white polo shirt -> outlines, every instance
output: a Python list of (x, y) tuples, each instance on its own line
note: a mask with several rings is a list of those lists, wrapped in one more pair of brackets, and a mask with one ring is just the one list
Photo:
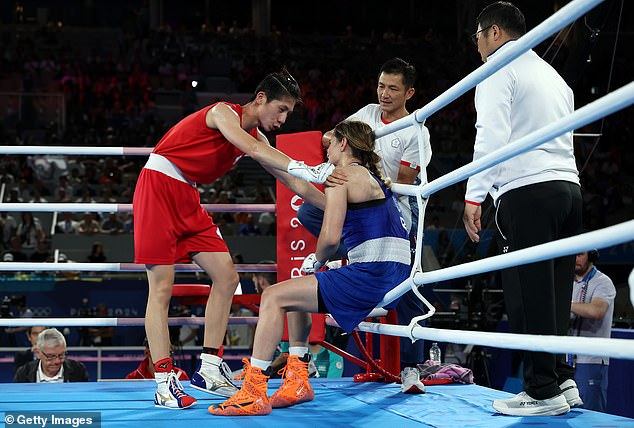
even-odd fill
[[(418, 176), (423, 183), (427, 182), (426, 169), (431, 159), (432, 154), (429, 131), (424, 125), (420, 125), (422, 129), (422, 146), (418, 140), (418, 129), (413, 125), (376, 139), (375, 152), (381, 157), (380, 169), (384, 178), (390, 178), (393, 183), (397, 181), (399, 169), (403, 165), (419, 171)], [(369, 104), (350, 116), (347, 120), (357, 120), (366, 122), (374, 131), (390, 123), (382, 121), (380, 104)], [(417, 202), (410, 200), (410, 196), (400, 195), (398, 199), (400, 208), (409, 231), (412, 224), (412, 209), (411, 204)], [(423, 147), (422, 156), (419, 156), (421, 146)]]
[(59, 371), (55, 376), (51, 377), (47, 376), (42, 370), (42, 365), (41, 360), (38, 365), (36, 380), (37, 383), (60, 383), (64, 382), (63, 372), (65, 367), (62, 365)]
[[(404, 165), (424, 172), (421, 181), (426, 181), (426, 174), (425, 170), (430, 161), (432, 152), (430, 142), (430, 135), (428, 129), (423, 125), (421, 125), (423, 129), (423, 145), (422, 161), (419, 156), (419, 147), (417, 130), (415, 126), (411, 126), (389, 134), (376, 140), (376, 146), (375, 151), (381, 158), (381, 171), (385, 178), (389, 178), (396, 183), (400, 166)], [(379, 104), (369, 104), (350, 116), (347, 120), (357, 120), (365, 122), (374, 130), (378, 129), (388, 124), (381, 119), (381, 109)]]

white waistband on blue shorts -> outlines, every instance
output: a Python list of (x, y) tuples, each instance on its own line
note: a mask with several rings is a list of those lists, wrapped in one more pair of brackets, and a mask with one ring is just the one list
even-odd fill
[(410, 248), (410, 244), (408, 240), (402, 238), (392, 237), (381, 237), (363, 242), (352, 249), (348, 251), (348, 255), (349, 263), (362, 262), (397, 262), (409, 265), (411, 259)]
[(147, 162), (144, 167), (145, 168), (157, 171), (162, 173), (170, 177), (188, 184), (194, 186), (197, 184), (186, 178), (177, 166), (170, 161), (166, 158), (160, 155), (153, 153), (151, 153)]

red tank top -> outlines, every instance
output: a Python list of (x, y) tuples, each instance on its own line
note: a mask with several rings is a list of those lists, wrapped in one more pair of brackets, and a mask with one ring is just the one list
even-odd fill
[[(225, 138), (220, 131), (208, 127), (205, 120), (207, 112), (216, 104), (212, 104), (184, 118), (170, 129), (162, 138), (152, 152), (163, 156), (175, 164), (188, 179), (197, 183), (207, 184), (211, 183), (229, 171), (245, 154)], [(238, 104), (224, 103), (238, 114), (241, 122), (242, 116), (242, 106)], [(257, 139), (258, 132), (256, 127), (248, 133)]]

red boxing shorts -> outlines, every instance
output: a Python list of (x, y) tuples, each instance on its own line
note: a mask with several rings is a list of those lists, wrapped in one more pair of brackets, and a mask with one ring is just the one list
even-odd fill
[(144, 168), (140, 174), (136, 186), (133, 200), (134, 220), (135, 263), (166, 265), (191, 262), (191, 252), (229, 252), (226, 244), (211, 217), (200, 204), (200, 198), (197, 187), (170, 177), (160, 172)]

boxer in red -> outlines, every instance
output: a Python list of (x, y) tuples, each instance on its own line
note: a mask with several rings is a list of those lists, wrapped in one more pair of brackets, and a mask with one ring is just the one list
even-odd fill
[(146, 265), (149, 288), (145, 319), (145, 327), (151, 354), (155, 363), (155, 377), (157, 384), (155, 406), (176, 409), (188, 408), (197, 401), (185, 392), (172, 370), (172, 361), (169, 355), (168, 311), (174, 279), (174, 264), (192, 260), (207, 272), (213, 283), (205, 313), (204, 341), (200, 367), (192, 376), (191, 386), (213, 394), (229, 397), (238, 390), (231, 381), (229, 368), (218, 354), (224, 338), (233, 295), (238, 283), (238, 276), (227, 247), (216, 225), (201, 205), (196, 183), (211, 183), (226, 173), (245, 155), (251, 156), (283, 183), (298, 179), (322, 184), (335, 167), (327, 162), (312, 168), (292, 159), (271, 147), (262, 131), (278, 130), (301, 99), (300, 87), (293, 77), (284, 69), (280, 72), (268, 74), (257, 87), (251, 100), (244, 105), (221, 102), (208, 106), (184, 118), (167, 132), (156, 146), (139, 176), (133, 200), (134, 218), (135, 262)]

